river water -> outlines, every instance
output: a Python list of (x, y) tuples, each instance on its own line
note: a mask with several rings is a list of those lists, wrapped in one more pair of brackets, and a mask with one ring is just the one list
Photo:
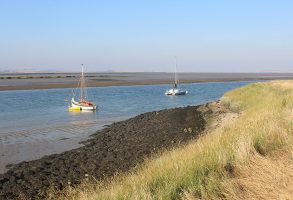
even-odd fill
[(97, 112), (68, 112), (68, 103), (63, 100), (71, 97), (72, 89), (21, 90), (7, 91), (0, 91), (0, 173), (5, 171), (5, 165), (22, 161), (36, 159), (48, 154), (58, 153), (81, 146), (79, 142), (86, 139), (91, 134), (100, 129), (105, 125), (131, 117), (141, 113), (169, 108), (201, 104), (219, 99), (226, 91), (252, 83), (251, 81), (243, 81), (239, 82), (196, 83), (190, 84), (181, 84), (181, 88), (187, 89), (189, 93), (184, 96), (164, 96), (165, 89), (169, 89), (170, 85), (121, 86), (87, 88), (88, 98), (99, 106)]

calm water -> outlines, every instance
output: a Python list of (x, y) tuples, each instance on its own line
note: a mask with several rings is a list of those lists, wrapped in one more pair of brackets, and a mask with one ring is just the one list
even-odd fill
[(165, 89), (169, 89), (170, 85), (161, 85), (106, 87), (88, 88), (88, 95), (92, 101), (96, 102), (99, 107), (97, 112), (68, 112), (68, 103), (63, 100), (71, 97), (71, 89), (57, 89), (37, 90), (15, 91), (0, 91), (0, 132), (0, 174), (7, 170), (5, 167), (7, 164), (20, 162), (20, 161), (37, 159), (43, 156), (61, 152), (81, 146), (79, 142), (86, 139), (91, 134), (105, 125), (131, 117), (141, 113), (175, 107), (181, 107), (189, 105), (196, 105), (217, 100), (227, 91), (250, 83), (252, 82), (221, 82), (219, 83), (205, 83), (181, 84), (181, 88), (187, 89), (190, 92), (184, 96), (164, 96)]
[(0, 119), (0, 138), (28, 133), (50, 132), (54, 131), (73, 132), (83, 132), (100, 126), (144, 112), (158, 110), (166, 108), (179, 107), (190, 105), (195, 105), (200, 104), (218, 99), (228, 90), (248, 84), (249, 82), (221, 82), (219, 83), (205, 83), (181, 84), (181, 88), (187, 89), (189, 91), (188, 95), (172, 97), (164, 95), (164, 91), (170, 87), (170, 85), (161, 85), (106, 87), (88, 88), (88, 94), (89, 98), (98, 104), (98, 112), (68, 112), (67, 108), (67, 104), (64, 99), (70, 97), (71, 89), (25, 90), (27, 91), (0, 91)]

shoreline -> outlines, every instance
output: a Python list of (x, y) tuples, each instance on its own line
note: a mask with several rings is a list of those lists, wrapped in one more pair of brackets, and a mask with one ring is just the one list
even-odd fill
[[(56, 73), (16, 74), (0, 74), (0, 91), (11, 90), (27, 90), (40, 89), (63, 88), (76, 88), (78, 81), (79, 73)], [(143, 85), (168, 84), (174, 84), (174, 73), (158, 72), (117, 72), (104, 73), (86, 73), (86, 82), (88, 87), (126, 86)], [(247, 81), (266, 80), (293, 79), (293, 73), (221, 73), (203, 73), (189, 72), (191, 73), (182, 72), (178, 74), (180, 83), (194, 83), (217, 82)]]
[(29, 161), (39, 159), (47, 155), (58, 154), (70, 150), (83, 146), (81, 142), (89, 139), (91, 135), (99, 131), (113, 123), (128, 119), (135, 115), (130, 115), (128, 116), (107, 118), (95, 122), (91, 122), (93, 125), (83, 127), (79, 127), (79, 125), (64, 126), (64, 124), (60, 125), (56, 125), (52, 124), (36, 128), (8, 132), (8, 135), (0, 134), (0, 161), (0, 175), (8, 171), (6, 166), (16, 164), (25, 161)]
[(186, 143), (197, 138), (204, 133), (208, 126), (209, 122), (216, 119), (226, 111), (216, 103), (208, 103), (203, 105), (169, 109), (144, 113), (130, 119), (114, 123), (103, 129), (97, 132), (89, 139), (83, 142), (84, 146), (64, 152), (64, 153), (45, 156), (41, 159), (19, 163), (14, 165), (5, 173), (0, 175), (0, 191), (1, 189), (0, 197), (4, 198), (14, 198), (21, 194), (30, 198), (42, 198), (46, 196), (46, 191), (51, 187), (60, 190), (64, 189), (67, 185), (76, 185), (80, 183), (87, 177), (92, 177), (97, 180), (112, 176), (118, 172), (124, 172), (132, 169), (139, 164), (143, 162), (144, 159), (162, 151), (167, 150)]
[[(101, 87), (122, 86), (130, 86), (151, 85), (172, 84), (172, 81), (168, 80), (151, 80), (145, 81), (141, 80), (143, 81), (98, 81), (94, 82), (90, 81), (87, 83), (87, 87)], [(45, 84), (25, 85), (0, 85), (0, 92), (2, 91), (19, 90), (29, 90), (50, 89), (73, 88), (76, 88), (76, 84), (70, 83), (71, 84), (63, 83), (51, 83), (47, 84), (43, 83)], [(242, 78), (220, 79), (214, 79), (192, 80), (182, 80), (179, 82), (185, 84), (198, 83), (206, 83), (227, 82), (249, 81), (259, 81), (280, 80), (284, 80), (284, 78), (272, 77), (268, 77), (270, 78)], [(288, 80), (293, 79), (293, 77), (287, 77)]]

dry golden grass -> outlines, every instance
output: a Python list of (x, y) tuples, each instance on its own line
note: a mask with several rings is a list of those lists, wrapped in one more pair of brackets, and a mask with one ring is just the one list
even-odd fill
[(268, 156), (261, 156), (258, 154), (254, 154), (250, 156), (249, 160), (247, 165), (239, 165), (236, 170), (237, 170), (237, 176), (228, 180), (227, 181), (226, 185), (228, 185), (226, 193), (227, 195), (227, 199), (270, 199), (293, 199), (293, 163), (292, 150), (291, 152), (280, 150), (282, 151), (275, 151), (272, 155)]
[(293, 81), (272, 81), (274, 82), (257, 83), (226, 93), (221, 100), (222, 104), (228, 106), (235, 112), (241, 113), (240, 117), (234, 118), (208, 134), (204, 135), (199, 139), (179, 148), (161, 154), (146, 161), (134, 172), (119, 175), (109, 180), (92, 184), (86, 184), (76, 188), (71, 188), (62, 195), (57, 196), (61, 199), (168, 199), (284, 199), (293, 199), (291, 191), (293, 167), (292, 154), (292, 136), (293, 124), (292, 120), (293, 100)]

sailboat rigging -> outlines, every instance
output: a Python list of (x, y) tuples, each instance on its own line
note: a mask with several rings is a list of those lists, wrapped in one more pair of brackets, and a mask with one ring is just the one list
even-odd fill
[(188, 91), (186, 90), (180, 89), (179, 86), (179, 81), (177, 71), (177, 60), (176, 58), (175, 67), (174, 79), (174, 84), (173, 88), (170, 89), (165, 92), (165, 95), (184, 95), (188, 93)]
[(84, 75), (84, 68), (82, 63), (82, 70), (78, 85), (80, 90), (80, 95), (79, 100), (75, 100), (75, 93), (73, 96), (70, 103), (69, 110), (69, 111), (73, 111), (90, 110), (95, 111), (97, 107), (96, 104), (88, 100), (87, 101), (86, 87)]

